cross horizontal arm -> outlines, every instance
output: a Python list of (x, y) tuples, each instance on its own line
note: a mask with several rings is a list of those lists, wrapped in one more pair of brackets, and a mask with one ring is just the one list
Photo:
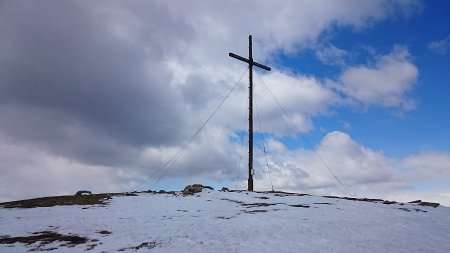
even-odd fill
[(248, 63), (249, 63), (249, 60), (245, 58), (230, 52), (229, 55), (229, 56), (245, 62)]
[(261, 64), (253, 61), (251, 62), (246, 58), (240, 56), (230, 52), (229, 55), (229, 56), (234, 58), (240, 60), (249, 64), (251, 64), (260, 68), (267, 70), (267, 71), (271, 71), (271, 68), (267, 66)]
[(256, 62), (253, 62), (253, 65), (266, 70), (269, 71), (271, 71), (271, 68), (267, 66), (260, 64)]

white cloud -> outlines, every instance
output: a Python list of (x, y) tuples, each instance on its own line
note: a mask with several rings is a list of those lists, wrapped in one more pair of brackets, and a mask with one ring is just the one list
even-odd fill
[(287, 150), (283, 143), (273, 138), (269, 138), (271, 139), (266, 140), (266, 148), (267, 152), (279, 153), (283, 153), (287, 151)]
[(430, 41), (432, 42), (428, 43), (428, 48), (432, 51), (438, 54), (443, 55), (447, 54), (448, 51), (450, 47), (450, 36), (448, 36), (448, 37), (442, 40), (434, 41)]
[(408, 12), (410, 13), (418, 10), (417, 1), (386, 1), (382, 0), (368, 1), (347, 0), (343, 1), (336, 0), (324, 2), (307, 0), (303, 1), (290, 1), (281, 3), (268, 1), (210, 2), (184, 1), (175, 5), (169, 2), (162, 3), (169, 11), (169, 15), (185, 25), (192, 30), (192, 36), (190, 40), (184, 42), (183, 53), (178, 52), (169, 56), (188, 61), (184, 65), (198, 64), (202, 65), (229, 64), (228, 60), (224, 59), (224, 55), (230, 50), (240, 53), (247, 53), (246, 39), (249, 33), (254, 34), (255, 52), (255, 59), (265, 60), (270, 57), (272, 53), (282, 50), (286, 53), (295, 52), (302, 48), (315, 42), (321, 34), (336, 27), (350, 27), (356, 29), (362, 29), (382, 20)]
[[(348, 134), (341, 132), (331, 132), (324, 137), (320, 144), (316, 147), (316, 151), (326, 164), (351, 192), (359, 196), (384, 198), (401, 201), (411, 201), (422, 197), (422, 200), (437, 201), (450, 206), (450, 199), (448, 195), (450, 185), (446, 184), (439, 187), (433, 187), (434, 181), (450, 181), (450, 153), (431, 151), (412, 155), (401, 159), (388, 157), (381, 152), (371, 149), (353, 140)], [(308, 149), (286, 150), (279, 152), (272, 148), (269, 154), (272, 179), (276, 190), (298, 191), (319, 194), (329, 194), (348, 195), (347, 191), (337, 181), (313, 150)], [(259, 160), (257, 174), (257, 181), (255, 184), (261, 189), (270, 189), (270, 181), (265, 166), (265, 160)], [(416, 189), (416, 182), (430, 186), (423, 189)]]
[(399, 107), (404, 110), (410, 110), (414, 108), (416, 103), (414, 99), (411, 99), (408, 95), (416, 83), (418, 78), (418, 69), (411, 61), (409, 51), (404, 47), (396, 46), (391, 53), (379, 57), (374, 65), (370, 66), (360, 66), (350, 67), (345, 70), (339, 78), (338, 83), (335, 87), (351, 99), (368, 106), (379, 106), (391, 108)]
[(320, 47), (315, 50), (316, 57), (324, 64), (331, 65), (337, 65), (341, 66), (345, 64), (345, 60), (344, 59), (348, 54), (348, 52), (342, 49), (338, 48), (333, 45), (327, 45), (329, 46)]
[[(274, 171), (274, 178), (278, 178), (279, 185), (276, 186), (288, 185), (292, 186), (291, 190), (303, 190), (331, 188), (338, 190), (341, 188), (338, 182), (322, 162), (322, 159), (326, 164), (337, 176), (343, 180), (343, 183), (355, 189), (360, 187), (371, 188), (375, 188), (382, 184), (398, 184), (402, 182), (398, 176), (398, 172), (394, 161), (384, 156), (381, 152), (372, 150), (361, 145), (353, 140), (346, 134), (342, 132), (331, 132), (324, 137), (320, 144), (316, 149), (316, 152), (310, 149), (290, 150), (283, 153), (272, 153), (271, 155), (275, 157), (273, 161)], [(302, 171), (303, 177), (286, 177), (275, 171), (284, 171), (283, 173), (292, 174), (291, 170), (298, 171)]]
[(264, 83), (271, 91), (302, 132), (310, 131), (313, 127), (311, 118), (315, 116), (328, 114), (331, 107), (337, 105), (341, 99), (337, 95), (318, 80), (312, 77), (301, 76), (275, 71), (264, 76), (263, 84), (259, 78), (255, 81), (257, 85), (255, 93), (257, 97), (257, 102), (259, 107), (261, 119), (264, 123), (265, 129), (263, 130), (278, 134), (290, 134), (298, 132), (297, 128), (293, 128), (290, 121), (280, 109), (278, 105), (270, 93), (264, 86)]
[(440, 177), (445, 178), (450, 178), (450, 154), (433, 151), (426, 151), (419, 154), (410, 156), (404, 159), (404, 167), (408, 168), (418, 174), (418, 180), (423, 179), (425, 180), (431, 178), (435, 179)]

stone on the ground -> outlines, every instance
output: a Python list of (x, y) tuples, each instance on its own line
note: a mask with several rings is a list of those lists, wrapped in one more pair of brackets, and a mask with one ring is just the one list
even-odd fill
[(82, 191), (78, 191), (75, 195), (76, 196), (91, 195), (92, 195), (92, 192), (91, 191), (81, 190)]
[(202, 192), (203, 188), (207, 189), (214, 190), (214, 188), (210, 186), (204, 186), (201, 184), (193, 184), (185, 187), (183, 191), (183, 194), (186, 195)]

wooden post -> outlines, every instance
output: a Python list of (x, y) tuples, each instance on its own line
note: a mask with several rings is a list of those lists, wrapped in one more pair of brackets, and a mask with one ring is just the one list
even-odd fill
[(253, 177), (254, 173), (253, 166), (253, 72), (253, 65), (266, 70), (270, 72), (271, 68), (253, 61), (252, 52), (252, 37), (253, 36), (249, 35), (249, 58), (247, 59), (238, 55), (229, 52), (229, 56), (248, 63), (249, 73), (249, 131), (249, 149), (248, 154), (249, 152), (248, 171), (249, 174), (248, 179), (248, 191), (253, 191)]

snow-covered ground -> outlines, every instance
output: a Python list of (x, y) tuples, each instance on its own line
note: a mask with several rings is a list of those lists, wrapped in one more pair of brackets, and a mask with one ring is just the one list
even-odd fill
[(0, 244), (0, 252), (24, 252), (30, 250), (40, 250), (53, 249), (57, 252), (240, 252), (450, 252), (450, 208), (440, 206), (436, 208), (414, 204), (386, 204), (311, 196), (294, 196), (272, 193), (222, 192), (205, 190), (201, 193), (190, 196), (163, 194), (140, 193), (136, 196), (117, 196), (112, 198), (107, 206), (59, 206), (23, 209), (17, 208), (0, 208), (0, 237), (30, 236), (37, 232), (48, 231), (66, 235), (76, 235), (88, 238), (87, 243), (68, 245), (63, 242), (54, 242), (46, 245), (17, 243), (13, 244)]

